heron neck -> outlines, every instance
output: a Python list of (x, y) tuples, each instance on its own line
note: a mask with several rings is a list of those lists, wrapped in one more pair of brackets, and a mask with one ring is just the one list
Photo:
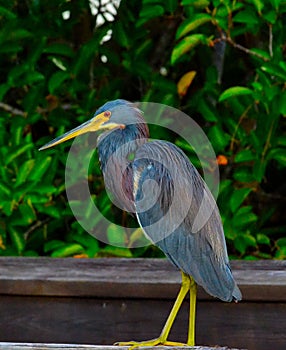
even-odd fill
[(101, 135), (98, 144), (98, 149), (99, 157), (106, 187), (112, 195), (114, 204), (122, 209), (130, 212), (134, 212), (133, 185), (133, 180), (132, 163), (135, 153), (140, 146), (147, 142), (148, 138), (148, 129), (147, 125), (142, 123), (142, 124), (133, 125), (128, 125), (123, 129), (117, 129), (105, 134)]
[(101, 164), (101, 167), (104, 172), (108, 162), (112, 160), (112, 162), (116, 162), (120, 164), (124, 167), (126, 167), (126, 163), (128, 163), (132, 160), (132, 156), (136, 151), (138, 147), (147, 142), (149, 135), (149, 133), (147, 125), (142, 123), (143, 124), (134, 124), (128, 125), (123, 129), (116, 129), (112, 131), (102, 134), (98, 140), (98, 151)]

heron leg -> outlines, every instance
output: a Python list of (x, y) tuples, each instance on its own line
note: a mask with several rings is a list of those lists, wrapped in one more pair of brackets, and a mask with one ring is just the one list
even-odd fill
[(197, 286), (197, 285), (193, 278), (190, 276), (188, 276), (190, 280), (190, 290), (189, 288), (190, 294), (190, 301), (189, 320), (189, 325), (188, 336), (187, 345), (194, 346), (195, 344), (195, 326), (196, 306)]
[(190, 289), (190, 281), (189, 276), (182, 272), (182, 280), (181, 287), (175, 302), (166, 322), (161, 333), (159, 338), (161, 338), (165, 343), (175, 319), (184, 299)]
[(190, 307), (190, 320), (188, 337), (188, 341), (187, 345), (194, 345), (194, 327), (195, 311), (196, 293), (196, 285), (193, 279), (188, 275), (182, 272), (182, 282), (181, 287), (172, 309), (170, 313), (159, 337), (158, 338), (140, 342), (133, 341), (125, 342), (119, 342), (115, 345), (126, 346), (130, 346), (129, 350), (130, 349), (134, 349), (138, 347), (147, 346), (165, 345), (166, 346), (182, 346), (187, 344), (177, 342), (167, 341), (167, 339), (178, 312), (186, 295), (190, 291), (191, 300)]

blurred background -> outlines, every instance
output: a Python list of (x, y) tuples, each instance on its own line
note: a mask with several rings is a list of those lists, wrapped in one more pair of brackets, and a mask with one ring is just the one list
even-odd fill
[[(0, 255), (9, 256), (95, 257), (100, 256), (147, 257), (161, 257), (162, 253), (154, 245), (132, 249), (132, 244), (143, 236), (139, 228), (130, 241), (125, 242), (124, 229), (118, 232), (112, 222), (105, 233), (109, 244), (104, 244), (88, 234), (76, 221), (69, 207), (65, 192), (64, 171), (69, 144), (60, 145), (55, 149), (39, 153), (38, 148), (53, 138), (91, 118), (97, 108), (107, 101), (122, 98), (132, 101), (158, 102), (178, 108), (192, 117), (205, 131), (216, 153), (221, 175), (218, 203), (223, 221), (230, 258), (255, 259), (286, 259), (286, 66), (286, 31), (282, 29), (286, 19), (286, 2), (279, 0), (250, 0), (246, 1), (170, 0), (40, 0), (0, 1)], [(125, 226), (134, 225), (134, 219), (113, 206), (106, 193), (96, 154), (88, 178), (93, 198), (97, 206), (110, 221)], [(150, 126), (152, 138), (169, 140), (181, 147), (200, 170), (200, 165), (187, 142), (166, 129)], [(112, 243), (118, 240), (119, 233), (127, 248), (114, 247)], [(78, 172), (82, 170), (78, 159)], [(92, 213), (84, 212), (86, 218)]]

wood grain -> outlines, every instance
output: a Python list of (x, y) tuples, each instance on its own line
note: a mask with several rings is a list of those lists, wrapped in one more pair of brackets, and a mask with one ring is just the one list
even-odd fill
[[(112, 346), (90, 345), (63, 344), (55, 344), (33, 343), (0, 343), (0, 350), (51, 350), (49, 349), (56, 350), (128, 350), (128, 346)], [(237, 349), (232, 349), (225, 347), (216, 347), (194, 346), (174, 347), (166, 346), (158, 346), (154, 347), (143, 347), (139, 349), (146, 350), (205, 350), (239, 350)]]
[[(175, 295), (180, 283), (180, 274), (166, 259), (118, 259), (114, 258), (96, 259), (74, 259), (70, 258), (62, 259), (40, 258), (0, 258), (0, 294), (14, 294), (29, 295), (98, 297), (159, 298), (169, 298)], [(232, 261), (233, 273), (242, 291), (244, 300), (259, 301), (267, 301), (271, 300), (280, 301), (286, 301), (286, 261)], [(213, 299), (199, 287), (198, 299)]]
[[(117, 341), (153, 339), (158, 336), (172, 306), (180, 285), (180, 273), (164, 259), (80, 259), (22, 258), (0, 258), (0, 342), (22, 342), (82, 344), (112, 344)], [(232, 261), (233, 272), (243, 294), (243, 301), (239, 303), (224, 303), (207, 295), (203, 290), (199, 288), (196, 325), (196, 343), (212, 346), (217, 345), (252, 350), (286, 350), (286, 261)], [(188, 313), (188, 303), (186, 299), (179, 313), (170, 335), (170, 340), (185, 342), (187, 335)]]

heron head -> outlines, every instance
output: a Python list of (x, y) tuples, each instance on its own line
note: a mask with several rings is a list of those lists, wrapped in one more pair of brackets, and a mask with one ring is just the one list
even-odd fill
[(132, 124), (140, 123), (144, 122), (140, 111), (134, 106), (135, 105), (125, 100), (120, 99), (112, 101), (106, 103), (95, 112), (93, 118), (77, 127), (54, 139), (43, 146), (38, 150), (43, 150), (55, 146), (59, 144), (82, 134), (90, 132), (102, 131), (109, 131), (113, 129), (124, 129), (127, 125)]

